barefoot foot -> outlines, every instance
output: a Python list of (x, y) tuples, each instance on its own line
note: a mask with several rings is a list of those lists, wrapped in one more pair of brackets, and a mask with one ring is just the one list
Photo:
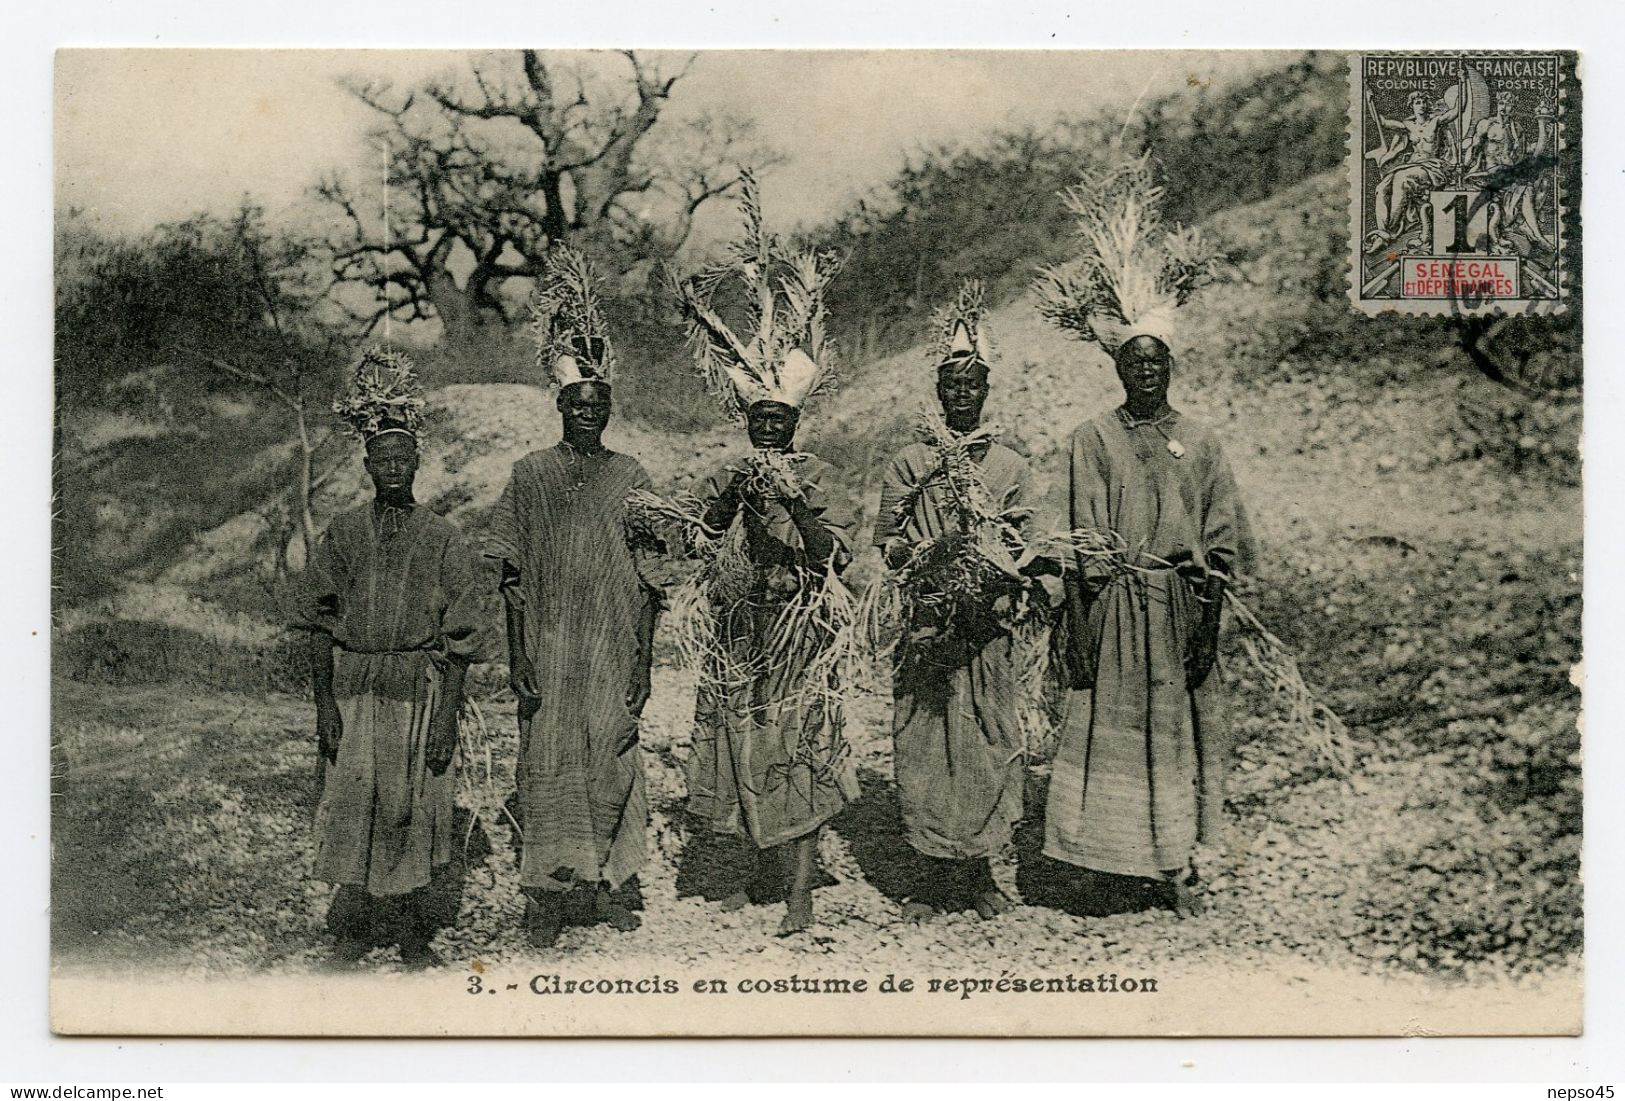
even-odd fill
[(924, 924), (930, 922), (937, 916), (938, 912), (936, 908), (924, 902), (911, 901), (904, 904), (902, 908), (902, 918), (905, 923), (912, 924)]
[(811, 929), (814, 921), (812, 892), (810, 891), (792, 893), (788, 901), (786, 913), (779, 926), (776, 936), (783, 937)]
[(1009, 911), (1014, 908), (1015, 903), (997, 887), (978, 892), (973, 899), (973, 906), (981, 920), (990, 920)]
[(1173, 909), (1177, 917), (1181, 920), (1198, 916), (1204, 912), (1205, 904), (1197, 888), (1182, 877), (1173, 881)]

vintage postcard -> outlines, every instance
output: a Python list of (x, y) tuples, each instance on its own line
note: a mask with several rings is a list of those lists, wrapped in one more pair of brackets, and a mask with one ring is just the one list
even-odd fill
[(56, 55), (56, 421), (52, 681), (51, 1027), (61, 1034), (352, 1036), (1373, 1036), (1577, 1034), (1582, 1018), (1580, 58), (1570, 51), (284, 51), (69, 49)]

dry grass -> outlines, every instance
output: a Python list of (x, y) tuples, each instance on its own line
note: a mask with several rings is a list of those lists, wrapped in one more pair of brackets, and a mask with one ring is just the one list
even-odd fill
[(1354, 776), (1356, 760), (1346, 723), (1303, 678), (1297, 658), (1283, 642), (1262, 623), (1254, 612), (1234, 592), (1226, 589), (1225, 602), (1241, 629), (1236, 638), (1248, 663), (1282, 706), (1286, 726), (1338, 776), (1346, 780)]
[[(784, 571), (779, 583), (794, 590), (784, 592), (771, 626), (749, 651), (726, 633), (725, 623), (750, 612), (746, 603), (754, 598), (757, 568), (748, 556), (742, 524), (736, 522), (725, 532), (716, 532), (705, 523), (699, 502), (689, 495), (667, 498), (637, 490), (628, 499), (628, 523), (634, 545), (685, 565), (683, 578), (668, 592), (666, 623), (682, 665), (698, 674), (703, 690), (725, 696), (767, 679), (783, 685), (779, 703), (786, 708), (839, 714), (856, 689), (877, 683), (862, 617), (862, 600), (846, 584), (832, 563), (824, 572)], [(746, 471), (745, 492), (795, 497), (805, 490), (791, 456), (759, 451)], [(849, 752), (835, 724), (815, 724), (827, 732), (821, 742), (799, 744), (790, 763), (807, 765), (825, 775), (845, 760)]]

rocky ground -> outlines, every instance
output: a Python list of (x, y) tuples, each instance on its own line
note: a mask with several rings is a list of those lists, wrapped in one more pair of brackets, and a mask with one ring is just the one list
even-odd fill
[[(1381, 873), (1378, 846), (1439, 806), (1462, 784), (1446, 760), (1421, 769), (1373, 758), (1355, 780), (1292, 777), (1305, 754), (1258, 718), (1238, 763), (1235, 817), (1222, 846), (1203, 854), (1213, 888), (1207, 914), (1181, 922), (1132, 881), (1097, 882), (1070, 896), (1059, 868), (1038, 855), (1045, 776), (1041, 762), (1031, 772), (1027, 816), (1014, 851), (996, 869), (1005, 890), (1028, 904), (987, 923), (966, 912), (920, 927), (900, 922), (900, 901), (918, 881), (919, 865), (903, 843), (890, 769), (887, 701), (870, 696), (856, 710), (855, 738), (864, 795), (823, 834), (821, 860), (836, 882), (818, 892), (819, 925), (810, 935), (776, 939), (777, 907), (727, 913), (716, 908), (747, 856), (739, 847), (688, 829), (681, 808), (693, 689), (687, 677), (662, 668), (646, 717), (643, 750), (652, 807), (650, 860), (639, 884), (645, 926), (631, 935), (601, 927), (570, 929), (550, 954), (528, 948), (519, 930), (522, 903), (511, 839), (496, 810), (511, 781), (512, 706), (486, 704), (487, 737), (471, 739), (461, 802), (477, 813), (467, 841), (459, 923), (435, 942), (450, 967), (462, 969), (475, 957), (494, 965), (693, 964), (726, 957), (809, 974), (875, 957), (900, 966), (1115, 968), (1167, 975), (1194, 963), (1273, 971), (1284, 967), (1405, 971), (1405, 936), (1390, 944), (1365, 910)], [(63, 685), (59, 687), (60, 734), (74, 766), (57, 836), (56, 948), (59, 967), (90, 963), (116, 972), (157, 967), (197, 976), (313, 970), (327, 949), (321, 920), (330, 888), (309, 879), (312, 766), (309, 706), (298, 698)], [(1542, 962), (1510, 952), (1455, 969), (1462, 975), (1503, 981)], [(385, 971), (399, 967), (392, 953), (380, 950), (370, 964)]]

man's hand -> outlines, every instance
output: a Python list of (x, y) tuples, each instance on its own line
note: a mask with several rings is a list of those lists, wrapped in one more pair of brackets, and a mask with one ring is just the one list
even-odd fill
[(627, 695), (627, 706), (632, 715), (640, 717), (651, 695), (651, 683), (649, 667), (643, 662), (638, 660), (635, 665), (631, 683)]
[(1218, 618), (1204, 615), (1202, 622), (1195, 629), (1194, 636), (1190, 642), (1186, 666), (1187, 687), (1193, 692), (1202, 685), (1210, 674), (1216, 662), (1218, 643)]
[(1196, 590), (1200, 599), (1200, 616), (1187, 646), (1186, 669), (1187, 687), (1193, 692), (1202, 685), (1210, 674), (1216, 662), (1226, 581), (1222, 573), (1206, 571), (1202, 584)]
[(707, 526), (718, 531), (726, 529), (733, 521), (742, 504), (745, 483), (749, 475), (744, 468), (734, 470), (733, 474), (721, 491), (706, 510), (704, 519)]
[(537, 688), (534, 667), (529, 658), (521, 653), (510, 656), (510, 672), (509, 685), (522, 705), (526, 702), (540, 700), (540, 694)]
[(443, 775), (453, 759), (457, 743), (459, 709), (448, 705), (437, 706), (431, 718), (426, 747), (426, 764), (431, 773), (436, 776)]
[(752, 489), (748, 499), (748, 504), (755, 513), (765, 515), (776, 505), (782, 507), (793, 523), (797, 523), (798, 510), (806, 513), (806, 503), (804, 498), (786, 495), (781, 486), (770, 480), (764, 480), (762, 484)]
[(1167, 561), (1199, 594), (1203, 592), (1208, 576), (1207, 567), (1198, 561), (1189, 549), (1181, 549), (1170, 554)]
[(343, 733), (343, 724), (340, 711), (335, 700), (329, 698), (317, 701), (317, 733), (318, 749), (321, 756), (333, 764), (337, 762), (339, 744)]
[(736, 510), (743, 498), (745, 483), (748, 475), (745, 470), (741, 469), (733, 472), (716, 499), (718, 505), (729, 510)]

